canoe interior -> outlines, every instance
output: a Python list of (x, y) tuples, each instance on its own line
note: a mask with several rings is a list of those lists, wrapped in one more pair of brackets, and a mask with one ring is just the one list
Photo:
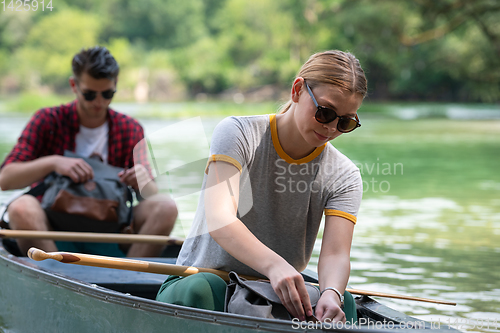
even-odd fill
[[(25, 257), (21, 257), (13, 240), (3, 239), (3, 246), (0, 250), (1, 258), (6, 261), (7, 257), (14, 260), (17, 264), (26, 266), (44, 273), (52, 279), (67, 279), (81, 284), (100, 287), (98, 293), (113, 295), (104, 297), (108, 302), (118, 294), (122, 304), (129, 297), (136, 305), (139, 298), (145, 301), (142, 309), (153, 301), (155, 311), (166, 305), (155, 301), (156, 294), (166, 277), (166, 275), (84, 266), (65, 264), (52, 260), (36, 262)], [(358, 318), (364, 322), (370, 332), (376, 327), (376, 331), (385, 330), (386, 326), (380, 324), (384, 322), (391, 322), (395, 324), (404, 323), (415, 323), (411, 332), (432, 329), (431, 324), (406, 315), (383, 305), (369, 297), (355, 297), (358, 314)], [(164, 254), (167, 257), (155, 258), (138, 258), (142, 260), (174, 264), (180, 247), (171, 245)], [(306, 271), (302, 273), (307, 282), (317, 282), (316, 272)], [(449, 332), (455, 330), (441, 325), (442, 330)], [(257, 327), (263, 328), (261, 319)], [(360, 325), (358, 331), (366, 331)], [(56, 281), (56, 285), (62, 285)], [(213, 312), (204, 310), (201, 312)], [(83, 288), (78, 286), (79, 290)], [(377, 323), (381, 325), (374, 326)]]

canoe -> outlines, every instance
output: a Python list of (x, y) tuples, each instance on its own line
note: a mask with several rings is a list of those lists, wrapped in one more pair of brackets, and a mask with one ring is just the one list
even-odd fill
[[(66, 264), (51, 260), (37, 262), (28, 258), (14, 255), (13, 240), (3, 239), (0, 246), (0, 331), (31, 332), (121, 332), (292, 332), (330, 332), (334, 331), (379, 332), (399, 331), (424, 332), (435, 331), (459, 332), (445, 325), (438, 327), (432, 323), (413, 318), (381, 304), (368, 296), (356, 297), (356, 303), (359, 319), (356, 325), (349, 326), (332, 323), (317, 324), (305, 322), (266, 319), (185, 307), (155, 301), (156, 293), (166, 277), (163, 275)], [(174, 263), (179, 247), (172, 246), (168, 249), (171, 254), (161, 258), (139, 258), (163, 263)], [(317, 283), (317, 275), (310, 270), (303, 273), (305, 280)]]

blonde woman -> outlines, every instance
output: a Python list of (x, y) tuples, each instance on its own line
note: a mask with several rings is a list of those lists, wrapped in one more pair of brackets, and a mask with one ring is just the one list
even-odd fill
[[(291, 87), (291, 98), (279, 114), (226, 118), (215, 129), (212, 138), (211, 151), (199, 204), (192, 228), (178, 258), (177, 264), (212, 268), (268, 278), (274, 290), (290, 313), (303, 321), (313, 311), (300, 271), (304, 270), (310, 259), (323, 215), (325, 223), (318, 265), (318, 271), (321, 296), (314, 313), (319, 320), (347, 321), (356, 321), (356, 311), (352, 296), (345, 291), (350, 272), (350, 250), (354, 226), (362, 195), (362, 181), (358, 168), (329, 142), (342, 134), (355, 130), (360, 124), (357, 112), (367, 92), (367, 81), (358, 61), (352, 54), (339, 51), (328, 51), (312, 55), (300, 70)], [(186, 278), (169, 276), (158, 293), (157, 300), (178, 304), (223, 311), (225, 284), (218, 276), (210, 274), (197, 274)]]

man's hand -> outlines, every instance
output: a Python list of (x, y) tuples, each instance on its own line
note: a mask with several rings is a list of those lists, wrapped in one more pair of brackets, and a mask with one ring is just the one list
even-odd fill
[(309, 316), (313, 315), (312, 307), (306, 287), (302, 275), (285, 261), (281, 268), (274, 266), (268, 277), (274, 290), (287, 310), (295, 317), (305, 321), (305, 315)]
[(345, 323), (346, 321), (345, 313), (342, 310), (340, 306), (340, 300), (337, 294), (332, 290), (326, 290), (323, 294), (317, 304), (316, 309), (316, 316), (319, 320), (323, 322), (327, 319), (331, 320), (333, 322), (341, 322)]
[(118, 175), (121, 181), (127, 185), (132, 187), (136, 191), (141, 194), (142, 198), (147, 198), (152, 195), (158, 193), (158, 189), (155, 183), (151, 178), (146, 168), (142, 164), (138, 164), (131, 168), (121, 171)]
[(127, 185), (132, 187), (134, 190), (139, 192), (144, 197), (154, 194), (156, 194), (157, 190), (156, 186), (148, 185), (149, 184), (154, 184), (146, 168), (142, 164), (138, 164), (131, 168), (121, 171), (118, 175), (121, 181)]
[(80, 158), (75, 158), (56, 155), (54, 163), (54, 171), (62, 175), (70, 178), (76, 183), (83, 183), (91, 179), (93, 179), (94, 175), (92, 167), (86, 162)]

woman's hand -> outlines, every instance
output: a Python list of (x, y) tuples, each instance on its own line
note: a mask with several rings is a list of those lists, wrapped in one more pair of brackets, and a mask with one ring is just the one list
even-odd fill
[(273, 266), (272, 270), (269, 272), (268, 277), (274, 290), (287, 310), (295, 317), (303, 321), (306, 319), (305, 315), (312, 316), (313, 314), (312, 308), (308, 293), (302, 275), (284, 260), (282, 264)]
[(341, 322), (345, 323), (346, 321), (345, 313), (343, 311), (340, 306), (341, 305), (340, 300), (337, 294), (332, 290), (326, 290), (321, 297), (316, 307), (316, 318), (322, 322), (328, 319), (334, 322)]

